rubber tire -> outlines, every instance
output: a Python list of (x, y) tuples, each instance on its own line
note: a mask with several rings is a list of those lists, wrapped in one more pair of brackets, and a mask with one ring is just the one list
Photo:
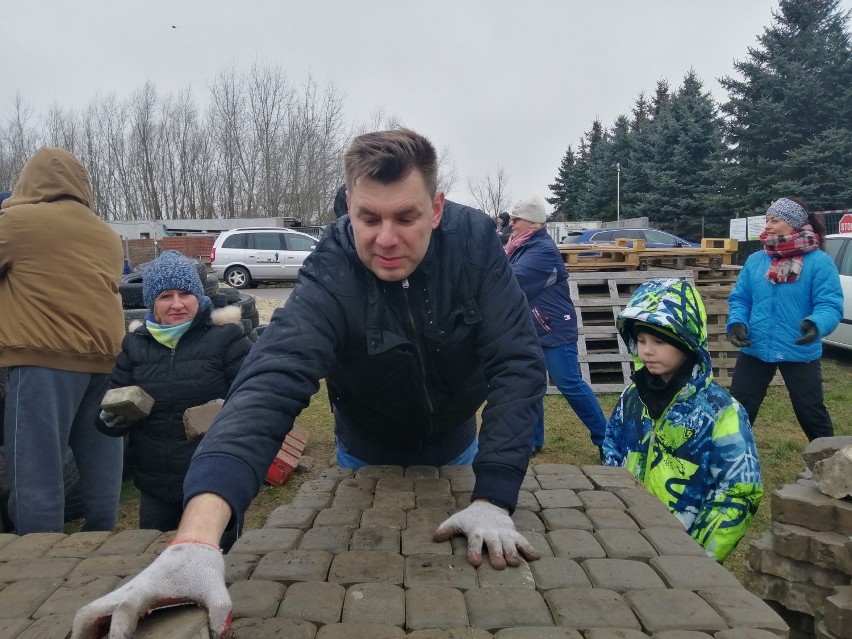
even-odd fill
[(234, 266), (227, 269), (224, 275), (224, 281), (233, 288), (238, 289), (248, 288), (252, 283), (252, 279), (250, 273), (245, 267), (239, 266)]
[(211, 273), (206, 275), (204, 279), (202, 279), (203, 287), (204, 294), (210, 297), (218, 292), (219, 286), (219, 282), (218, 277), (214, 274)]
[(144, 321), (147, 313), (147, 309), (143, 308), (139, 309), (124, 309), (125, 331), (128, 331), (130, 323), (136, 320)]
[(251, 320), (243, 318), (241, 321), (245, 335), (249, 335), (252, 331), (254, 327), (253, 326), (251, 322)]

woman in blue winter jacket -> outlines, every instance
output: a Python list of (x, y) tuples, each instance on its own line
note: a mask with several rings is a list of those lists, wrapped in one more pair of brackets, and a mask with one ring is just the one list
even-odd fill
[(728, 340), (741, 349), (734, 371), (730, 392), (746, 409), (753, 427), (771, 380), (777, 369), (781, 372), (797, 419), (809, 441), (820, 437), (833, 436), (832, 422), (824, 403), (820, 362), (823, 347), (820, 338), (834, 331), (842, 316), (843, 296), (837, 269), (831, 257), (823, 251), (825, 231), (823, 221), (807, 211), (802, 200), (786, 197), (774, 201), (767, 211), (765, 228), (760, 237), (764, 250), (749, 256), (729, 297)]
[[(531, 314), (545, 358), (547, 370), (553, 382), (588, 429), (593, 443), (600, 451), (605, 434), (606, 420), (594, 393), (581, 376), (577, 351), (577, 319), (568, 284), (568, 273), (560, 252), (544, 227), (547, 215), (544, 203), (539, 197), (534, 196), (519, 201), (511, 211), (509, 225), (512, 231), (505, 248), (512, 269), (527, 299)], [(543, 405), (540, 403), (538, 424), (535, 433), (533, 455), (540, 451), (544, 442)]]

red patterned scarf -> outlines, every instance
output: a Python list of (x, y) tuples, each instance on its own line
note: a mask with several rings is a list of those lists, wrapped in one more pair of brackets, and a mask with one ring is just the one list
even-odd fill
[(539, 229), (531, 228), (516, 235), (516, 234), (511, 235), (505, 247), (505, 251), (508, 257), (511, 257), (514, 251), (528, 241)]
[(766, 277), (769, 281), (779, 284), (795, 282), (802, 270), (803, 262), (803, 255), (819, 248), (819, 235), (815, 233), (811, 225), (808, 224), (788, 235), (769, 235), (764, 230), (759, 239), (763, 243), (765, 252), (772, 258)]

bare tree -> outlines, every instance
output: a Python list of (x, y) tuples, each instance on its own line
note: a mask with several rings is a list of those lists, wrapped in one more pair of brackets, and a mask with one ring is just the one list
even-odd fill
[(476, 207), (487, 213), (494, 218), (501, 212), (508, 209), (511, 202), (511, 195), (508, 189), (509, 179), (503, 167), (498, 165), (496, 175), (489, 173), (483, 178), (479, 180), (468, 178), (468, 188)]

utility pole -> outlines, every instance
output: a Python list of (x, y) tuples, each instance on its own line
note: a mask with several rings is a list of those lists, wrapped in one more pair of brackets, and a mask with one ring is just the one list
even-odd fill
[(617, 173), (617, 221), (621, 222), (620, 221), (620, 171), (621, 173), (620, 163), (616, 163)]

